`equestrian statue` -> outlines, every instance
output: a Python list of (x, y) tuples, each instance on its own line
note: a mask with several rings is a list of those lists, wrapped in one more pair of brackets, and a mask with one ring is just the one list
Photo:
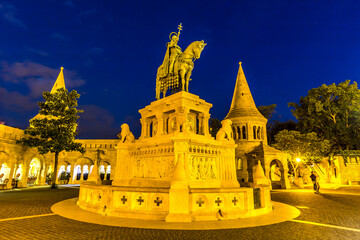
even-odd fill
[(199, 59), (202, 51), (206, 45), (203, 40), (193, 42), (182, 52), (181, 48), (177, 45), (182, 27), (181, 22), (178, 28), (178, 33), (172, 32), (169, 36), (170, 40), (167, 44), (167, 48), (165, 56), (162, 65), (158, 68), (156, 82), (156, 100), (160, 99), (160, 93), (162, 92), (164, 98), (168, 89), (171, 89), (172, 93), (180, 91), (188, 91), (188, 87), (190, 79), (191, 74), (194, 67), (194, 60)]

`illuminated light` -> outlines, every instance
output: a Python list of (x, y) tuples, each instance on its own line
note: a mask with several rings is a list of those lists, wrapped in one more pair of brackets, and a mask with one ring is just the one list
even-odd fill
[(296, 162), (300, 162), (302, 160), (300, 158), (296, 158)]

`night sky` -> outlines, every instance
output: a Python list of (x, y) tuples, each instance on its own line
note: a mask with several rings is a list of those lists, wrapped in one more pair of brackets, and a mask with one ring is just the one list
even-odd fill
[(170, 32), (178, 32), (177, 26), (182, 23), (183, 27), (178, 44), (183, 50), (193, 41), (204, 40), (207, 44), (200, 59), (196, 60), (189, 88), (190, 92), (213, 104), (210, 112), (212, 117), (223, 119), (229, 111), (239, 64), (241, 62), (256, 105), (277, 104), (276, 120), (285, 121), (293, 118), (287, 102), (298, 102), (301, 96), (306, 96), (308, 90), (324, 84), (340, 83), (348, 79), (359, 82), (360, 74), (360, 1), (301, 0), (277, 1), (271, 0), (237, 1), (150, 1), (32, 0), (0, 1), (0, 120), (7, 125), (24, 129), (28, 126), (28, 121), (39, 112), (37, 102), (42, 100), (42, 91), (50, 91), (62, 66), (68, 90), (76, 89), (80, 94), (79, 108), (84, 110), (79, 119), (79, 138), (116, 138), (122, 123), (127, 122), (137, 138), (140, 132), (140, 115), (137, 111), (155, 101), (155, 84), (157, 68), (162, 64)]

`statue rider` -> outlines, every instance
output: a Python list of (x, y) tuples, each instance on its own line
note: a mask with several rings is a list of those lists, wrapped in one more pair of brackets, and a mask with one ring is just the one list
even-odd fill
[(177, 45), (179, 39), (180, 33), (181, 29), (182, 31), (182, 26), (181, 23), (178, 27), (179, 30), (178, 33), (172, 32), (169, 37), (171, 41), (167, 43), (167, 49), (162, 65), (159, 67), (158, 72), (158, 77), (163, 78), (169, 75), (174, 75), (174, 64), (176, 59), (182, 52), (181, 48)]

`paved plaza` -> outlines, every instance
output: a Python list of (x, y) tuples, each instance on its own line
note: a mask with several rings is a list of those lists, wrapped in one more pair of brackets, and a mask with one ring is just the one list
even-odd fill
[(336, 190), (322, 189), (321, 194), (314, 194), (310, 189), (298, 190), (278, 190), (271, 193), (273, 201), (290, 205), (300, 210), (300, 214), (296, 219), (269, 225), (245, 228), (214, 230), (163, 230), (108, 226), (77, 221), (59, 216), (51, 211), (51, 206), (58, 202), (78, 196), (79, 187), (63, 187), (53, 190), (44, 187), (38, 188), (21, 189), (0, 191), (0, 239), (313, 239), (360, 239), (360, 187), (343, 187)]

